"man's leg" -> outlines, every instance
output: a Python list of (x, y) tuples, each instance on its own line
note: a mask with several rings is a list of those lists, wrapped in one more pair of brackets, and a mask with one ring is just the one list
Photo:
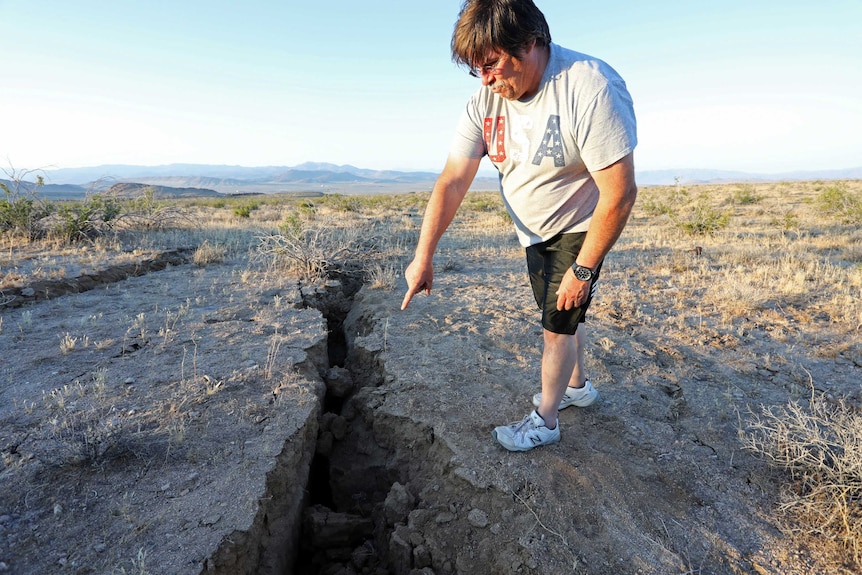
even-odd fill
[[(546, 426), (552, 430), (556, 425), (559, 404), (567, 388), (576, 377), (574, 372), (582, 372), (578, 343), (580, 338), (573, 335), (553, 333), (544, 328), (544, 345), (542, 359), (542, 389), (541, 402), (538, 408), (538, 413), (545, 421)], [(584, 385), (582, 380), (578, 385)]]
[(580, 323), (574, 336), (576, 352), (576, 361), (568, 387), (575, 388), (581, 388), (585, 385), (587, 378), (586, 372), (584, 366), (583, 353), (586, 336), (586, 332), (585, 323)]

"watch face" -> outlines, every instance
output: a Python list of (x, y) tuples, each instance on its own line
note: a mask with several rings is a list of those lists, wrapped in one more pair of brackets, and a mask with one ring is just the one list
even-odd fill
[(577, 266), (574, 271), (577, 278), (582, 281), (588, 281), (592, 279), (592, 273), (590, 269), (582, 266)]

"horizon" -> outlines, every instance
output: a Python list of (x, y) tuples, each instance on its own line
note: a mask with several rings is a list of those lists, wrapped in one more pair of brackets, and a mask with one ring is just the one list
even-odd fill
[[(390, 0), (362, 4), (343, 2), (314, 5), (263, 1), (250, 6), (213, 7), (196, 0), (158, 9), (95, 0), (83, 6), (48, 0), (37, 7), (22, 0), (0, 0), (0, 17), (7, 25), (7, 39), (0, 47), (0, 58), (6, 63), (0, 109), (9, 110), (0, 139), (0, 162), (17, 170), (84, 168), (105, 165), (150, 165), (192, 164), (267, 167), (320, 162), (382, 170), (440, 172), (459, 113), (480, 83), (450, 62), (449, 41), (461, 1), (408, 5)], [(639, 170), (710, 170), (763, 173), (852, 169), (862, 162), (862, 143), (852, 135), (862, 132), (862, 75), (862, 54), (854, 27), (862, 15), (862, 5), (832, 0), (815, 6), (795, 1), (783, 3), (780, 11), (735, 0), (720, 6), (696, 6), (676, 0), (657, 7), (629, 1), (617, 7), (609, 19), (605, 7), (557, 0), (536, 0), (548, 19), (554, 43), (604, 59), (622, 74), (633, 96), (640, 131), (635, 160)], [(600, 20), (602, 26), (578, 25)], [(481, 170), (493, 169), (485, 159)]]
[[(242, 164), (220, 163), (216, 164), (185, 162), (174, 162), (158, 164), (133, 164), (119, 163), (57, 168), (48, 167), (26, 170), (32, 172), (45, 172), (80, 171), (113, 168), (135, 168), (148, 169), (169, 168), (174, 166), (200, 168), (269, 169), (310, 169), (310, 166), (340, 168), (351, 168), (356, 170), (367, 171), (416, 173), (425, 173), (438, 174), (439, 170), (409, 169), (369, 168), (351, 163), (337, 163), (329, 161), (310, 160), (295, 164)], [(862, 161), (858, 164), (826, 169), (798, 169), (769, 172), (750, 170), (713, 168), (709, 167), (669, 168), (652, 169), (648, 168), (636, 168), (636, 172), (641, 173), (676, 172), (700, 172), (733, 173), (765, 176), (809, 172), (846, 172), (862, 170)], [(498, 171), (492, 166), (488, 166), (483, 163), (477, 175), (488, 174), (495, 177)], [(186, 174), (175, 174), (181, 176)]]
[[(209, 189), (221, 193), (247, 192), (268, 193), (326, 188), (327, 192), (352, 194), (381, 193), (395, 193), (406, 189), (431, 186), (438, 173), (424, 170), (375, 170), (347, 164), (336, 165), (330, 162), (306, 162), (292, 166), (253, 166), (174, 163), (150, 166), (123, 164), (17, 172), (13, 180), (34, 184), (37, 176), (44, 177), (45, 191), (57, 188), (63, 189), (65, 194), (75, 194), (77, 189), (90, 190), (94, 185), (103, 186), (109, 183), (154, 185), (176, 189), (193, 188)], [(862, 166), (833, 170), (805, 171), (770, 173), (707, 169), (636, 170), (637, 183), (643, 187), (656, 186), (710, 184), (749, 184), (800, 181), (845, 181), (862, 180)], [(478, 172), (470, 190), (489, 190), (490, 180), (496, 181), (498, 174), (494, 170)], [(334, 179), (326, 174), (347, 174), (355, 179), (345, 179), (339, 175)], [(285, 175), (293, 170), (301, 173), (297, 176), (285, 179)]]

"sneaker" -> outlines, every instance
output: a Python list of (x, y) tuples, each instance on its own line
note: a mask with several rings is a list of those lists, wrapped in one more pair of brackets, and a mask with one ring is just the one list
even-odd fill
[[(558, 411), (573, 405), (579, 407), (586, 407), (592, 404), (599, 397), (599, 393), (592, 385), (589, 379), (587, 379), (585, 385), (580, 388), (567, 387), (566, 391), (559, 404)], [(538, 393), (533, 396), (532, 402), (536, 407), (540, 406), (542, 394)]]
[(542, 417), (534, 410), (521, 421), (495, 428), (492, 435), (503, 447), (510, 451), (527, 451), (538, 446), (556, 443), (560, 440), (559, 421), (554, 429), (548, 429)]

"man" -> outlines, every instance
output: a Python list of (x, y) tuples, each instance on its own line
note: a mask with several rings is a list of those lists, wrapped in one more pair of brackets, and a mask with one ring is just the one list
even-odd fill
[(481, 78), (482, 86), (474, 93), (461, 116), (446, 164), (429, 199), (413, 261), (406, 270), (407, 290), (402, 305), (402, 311), (420, 290), (430, 294), (433, 281), (432, 258), (440, 238), (451, 222), (486, 154), (499, 171), (502, 195), (526, 254), (532, 289), (542, 313), (543, 343), (541, 392), (532, 397), (536, 409), (519, 422), (497, 427), (492, 436), (509, 451), (523, 451), (559, 441), (558, 411), (571, 405), (586, 407), (599, 396), (583, 372), (583, 321), (595, 290), (602, 262), (625, 226), (638, 193), (634, 178), (633, 151), (636, 145), (636, 124), (631, 98), (620, 75), (602, 61), (553, 44), (545, 17), (531, 0), (466, 0), (456, 23), (451, 43), (454, 62), (469, 68), (471, 74)]

